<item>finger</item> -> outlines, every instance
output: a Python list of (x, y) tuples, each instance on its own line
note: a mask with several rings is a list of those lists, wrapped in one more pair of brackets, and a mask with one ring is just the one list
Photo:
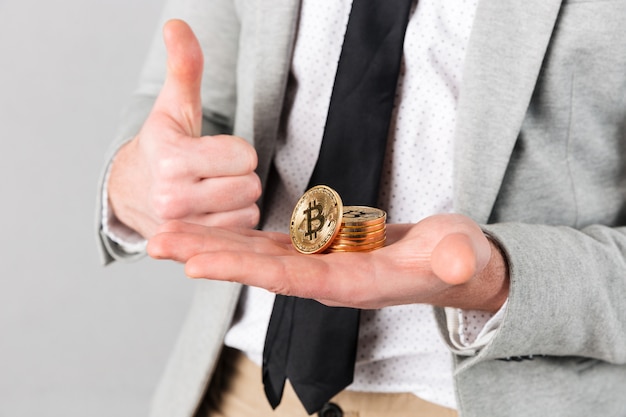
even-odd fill
[(155, 211), (158, 219), (167, 221), (178, 220), (211, 227), (233, 227), (254, 228), (258, 223), (260, 219), (260, 211), (258, 206), (254, 202), (248, 206), (233, 210), (208, 213), (202, 212), (196, 213), (193, 207), (183, 206), (177, 205), (178, 201), (170, 201), (166, 207), (161, 204)]
[(216, 212), (190, 218), (189, 220), (200, 225), (211, 227), (252, 229), (258, 225), (260, 217), (260, 210), (256, 204), (251, 205), (241, 209), (229, 211)]
[(153, 198), (159, 214), (166, 219), (182, 219), (192, 216), (237, 210), (252, 207), (261, 195), (261, 186), (257, 175), (253, 173), (246, 176), (221, 178), (212, 178), (179, 185), (178, 187), (164, 186), (162, 190), (155, 187)]
[(167, 73), (165, 82), (156, 102), (153, 111), (167, 115), (181, 130), (186, 136), (199, 137), (201, 129), (202, 110), (200, 92), (203, 67), (203, 55), (199, 42), (189, 26), (184, 21), (175, 19), (167, 22), (164, 26), (163, 33), (167, 54)]
[(216, 136), (205, 136), (199, 139), (195, 138), (181, 138), (187, 141), (185, 145), (185, 154), (179, 156), (185, 160), (185, 164), (178, 167), (183, 170), (182, 174), (188, 174), (203, 178), (245, 175), (251, 173), (256, 169), (258, 161), (256, 149), (242, 138), (228, 135), (218, 135)]
[[(153, 164), (152, 174), (156, 180), (151, 189), (151, 197), (158, 211), (183, 210), (199, 212), (215, 211), (211, 208), (196, 208), (187, 206), (181, 207), (179, 205), (190, 199), (201, 199), (204, 203), (220, 201), (224, 195), (227, 201), (240, 202), (227, 207), (232, 209), (249, 204), (259, 198), (261, 191), (261, 182), (255, 171), (257, 164), (257, 155), (255, 149), (243, 139), (232, 136), (220, 136), (195, 138), (179, 135), (175, 140), (158, 149), (158, 153), (152, 156), (157, 162)], [(170, 127), (163, 125), (163, 121), (151, 118), (149, 128), (162, 132)], [(200, 194), (190, 192), (199, 188)], [(228, 184), (232, 177), (234, 184)], [(213, 188), (220, 194), (215, 194)], [(207, 199), (206, 195), (213, 196)]]
[(184, 270), (189, 277), (238, 282), (243, 284), (262, 288), (277, 294), (314, 299), (331, 306), (347, 306), (365, 308), (375, 308), (381, 304), (368, 293), (367, 288), (372, 288), (370, 275), (362, 271), (363, 260), (364, 254), (348, 254), (304, 255), (292, 250), (281, 256), (279, 251), (274, 254), (264, 250), (259, 250), (252, 252), (237, 251), (201, 253), (189, 259)]
[(183, 263), (193, 256), (211, 250), (225, 250), (236, 246), (232, 241), (218, 238), (220, 236), (211, 236), (211, 234), (219, 235), (220, 229), (210, 229), (202, 234), (179, 232), (174, 232), (160, 233), (151, 238), (148, 242), (146, 250), (151, 257), (157, 259), (168, 259)]
[(278, 256), (288, 254), (294, 251), (286, 241), (283, 234), (239, 230), (235, 231), (219, 228), (210, 228), (191, 224), (185, 225), (178, 223), (160, 229), (172, 231), (160, 232), (148, 241), (147, 251), (150, 256), (156, 259), (169, 259), (184, 263), (194, 256), (216, 253), (233, 252), (243, 254), (250, 254), (261, 253), (272, 256)]
[(234, 251), (224, 251), (222, 252), (205, 252), (190, 258), (185, 265), (185, 273), (192, 278), (203, 278), (236, 282), (265, 289), (273, 293), (308, 298), (318, 298), (323, 292), (325, 275), (318, 272), (325, 269), (323, 263), (311, 256), (293, 254), (289, 256), (273, 256), (267, 252), (257, 253)]
[(447, 283), (453, 285), (463, 284), (468, 281), (486, 266), (489, 259), (490, 251), (489, 242), (485, 239), (472, 239), (469, 234), (461, 233), (453, 233), (444, 237), (436, 246), (432, 252), (431, 259), (431, 266), (433, 271), (438, 278)]
[[(273, 240), (278, 244), (292, 244), (288, 234), (279, 232), (265, 231), (239, 227), (213, 227), (213, 229), (220, 230), (226, 234), (235, 234), (241, 236), (242, 241), (253, 238), (264, 238)], [(157, 233), (189, 233), (202, 234), (206, 232), (209, 227), (196, 223), (192, 223), (175, 220), (167, 222), (159, 226)]]

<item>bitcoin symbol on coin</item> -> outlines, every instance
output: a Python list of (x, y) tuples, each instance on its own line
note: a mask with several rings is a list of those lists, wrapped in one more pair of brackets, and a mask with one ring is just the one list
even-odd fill
[(295, 248), (301, 253), (310, 254), (323, 252), (332, 242), (337, 235), (343, 212), (343, 205), (339, 196), (333, 189), (323, 185), (319, 185), (307, 190), (297, 203), (293, 211), (290, 226), (290, 237)]
[(348, 210), (350, 211), (345, 211), (343, 215), (343, 218), (351, 218), (356, 219), (364, 217), (366, 217), (369, 213), (365, 210), (360, 209), (360, 207), (355, 207)]
[[(318, 233), (321, 229), (326, 221), (325, 217), (323, 213), (323, 204), (318, 204), (316, 200), (313, 200), (309, 205), (305, 212), (307, 220), (307, 230), (305, 236), (311, 240), (316, 239)], [(312, 212), (316, 212), (315, 216), (313, 216)]]

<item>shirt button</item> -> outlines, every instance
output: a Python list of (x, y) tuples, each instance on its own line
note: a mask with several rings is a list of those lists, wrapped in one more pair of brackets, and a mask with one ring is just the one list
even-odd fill
[(337, 404), (333, 403), (326, 403), (318, 413), (318, 417), (343, 417), (343, 412), (342, 410)]

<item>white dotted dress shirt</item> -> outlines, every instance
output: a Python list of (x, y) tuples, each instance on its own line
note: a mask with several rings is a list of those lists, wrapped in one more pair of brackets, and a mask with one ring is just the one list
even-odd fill
[[(387, 149), (378, 207), (388, 211), (388, 223), (414, 223), (432, 214), (452, 211), (453, 134), (455, 126), (456, 104), (460, 90), (465, 49), (470, 33), (477, 0), (459, 0), (451, 1), (421, 0), (412, 12), (406, 34), (402, 69)], [(268, 206), (269, 212), (264, 229), (286, 231), (293, 207), (305, 190), (319, 152), (335, 74), (352, 1), (324, 0), (304, 0), (302, 6), (288, 89), (287, 114), (274, 163), (281, 180)], [(372, 392), (411, 392), (427, 400), (450, 407), (456, 407), (453, 385), (451, 356), (438, 331), (431, 305), (404, 305), (362, 312), (355, 381), (348, 389)], [(240, 315), (226, 338), (226, 343), (243, 350), (257, 363), (261, 363), (263, 344), (274, 296), (264, 290), (249, 288), (242, 299)], [(481, 313), (468, 327), (481, 329), (490, 317)], [(463, 342), (473, 341), (472, 335), (465, 331), (467, 317), (461, 316)]]

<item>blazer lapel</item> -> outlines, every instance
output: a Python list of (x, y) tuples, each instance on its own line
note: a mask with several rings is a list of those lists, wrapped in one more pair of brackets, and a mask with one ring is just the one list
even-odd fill
[(300, 0), (274, 0), (271, 8), (263, 0), (257, 0), (255, 29), (256, 43), (253, 115), (255, 145), (259, 158), (258, 172), (264, 182), (265, 181), (273, 154), (283, 105), (297, 27), (300, 7)]
[(487, 222), (500, 187), (512, 151), (526, 112), (559, 11), (561, 0), (480, 0), (466, 57), (463, 82), (458, 107), (455, 149), (455, 211), (470, 215), (478, 222)]

